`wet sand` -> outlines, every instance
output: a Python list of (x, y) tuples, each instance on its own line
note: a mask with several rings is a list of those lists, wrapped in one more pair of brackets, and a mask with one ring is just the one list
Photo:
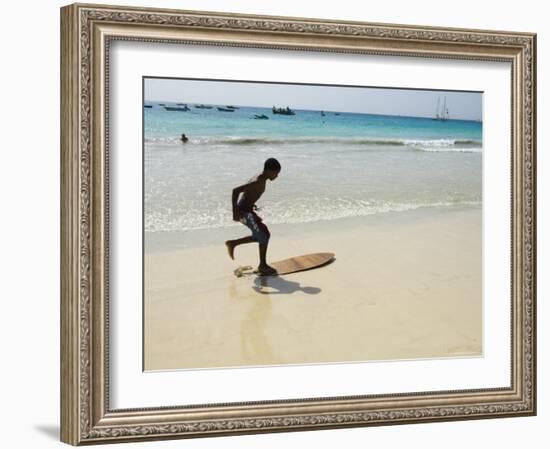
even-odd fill
[(258, 244), (250, 244), (237, 247), (234, 261), (229, 258), (223, 240), (247, 235), (246, 227), (237, 226), (221, 231), (191, 231), (187, 234), (147, 235), (144, 263), (144, 349), (146, 370), (156, 370), (345, 362), (425, 358), (480, 356), (482, 352), (482, 279), (481, 208), (433, 208), (307, 224), (270, 226), (272, 237), (268, 253), (268, 262), (314, 252), (335, 252), (336, 260), (326, 267), (279, 277), (234, 276), (232, 271), (240, 265), (258, 265)]

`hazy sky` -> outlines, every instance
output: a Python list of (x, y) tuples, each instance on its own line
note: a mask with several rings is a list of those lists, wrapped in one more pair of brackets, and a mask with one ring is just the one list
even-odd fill
[(228, 81), (209, 81), (159, 78), (145, 78), (144, 83), (144, 101), (158, 101), (223, 105), (271, 107), (284, 107), (288, 106), (292, 109), (301, 109), (411, 116), (434, 117), (439, 99), (441, 108), (445, 100), (451, 119), (482, 120), (482, 92), (437, 91), (367, 87), (317, 86), (308, 85), (242, 82)]

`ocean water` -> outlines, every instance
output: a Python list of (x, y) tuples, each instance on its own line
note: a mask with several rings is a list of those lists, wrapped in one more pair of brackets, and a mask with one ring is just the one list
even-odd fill
[[(459, 120), (437, 121), (427, 118), (346, 113), (295, 110), (295, 116), (273, 115), (271, 109), (240, 106), (233, 112), (222, 112), (215, 109), (196, 109), (189, 103), (190, 112), (167, 111), (155, 102), (145, 102), (154, 106), (144, 109), (144, 197), (145, 231), (150, 232), (219, 228), (237, 225), (232, 219), (231, 196), (233, 188), (244, 183), (262, 170), (265, 159), (275, 156), (283, 167), (277, 180), (267, 182), (266, 191), (258, 203), (259, 213), (267, 223), (303, 223), (433, 207), (478, 206), (482, 200), (482, 126), (480, 122)], [(269, 120), (253, 119), (255, 114), (266, 114)], [(178, 140), (183, 132), (190, 140), (184, 144)], [(164, 102), (168, 107), (176, 104)]]

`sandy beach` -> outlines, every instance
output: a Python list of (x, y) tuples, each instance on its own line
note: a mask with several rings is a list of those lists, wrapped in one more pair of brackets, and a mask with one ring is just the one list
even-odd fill
[(145, 370), (181, 369), (384, 360), (470, 356), (480, 356), (482, 352), (482, 306), (481, 207), (433, 208), (296, 225), (272, 225), (268, 262), (314, 252), (335, 252), (336, 261), (319, 269), (278, 277), (261, 278), (254, 275), (237, 278), (232, 271), (240, 265), (257, 265), (258, 244), (237, 247), (234, 262), (227, 254), (223, 240), (247, 235), (246, 228), (237, 225), (221, 231), (211, 231), (164, 235), (147, 234), (144, 262), (145, 289), (144, 308), (144, 338)]

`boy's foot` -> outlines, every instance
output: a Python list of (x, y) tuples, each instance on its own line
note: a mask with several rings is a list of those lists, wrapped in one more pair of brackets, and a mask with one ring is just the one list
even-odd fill
[(277, 270), (270, 266), (266, 264), (267, 265), (259, 265), (258, 268), (258, 272), (263, 275), (272, 275), (277, 274)]
[(225, 243), (228, 253), (230, 257), (230, 258), (234, 260), (234, 246), (231, 241), (227, 240)]

